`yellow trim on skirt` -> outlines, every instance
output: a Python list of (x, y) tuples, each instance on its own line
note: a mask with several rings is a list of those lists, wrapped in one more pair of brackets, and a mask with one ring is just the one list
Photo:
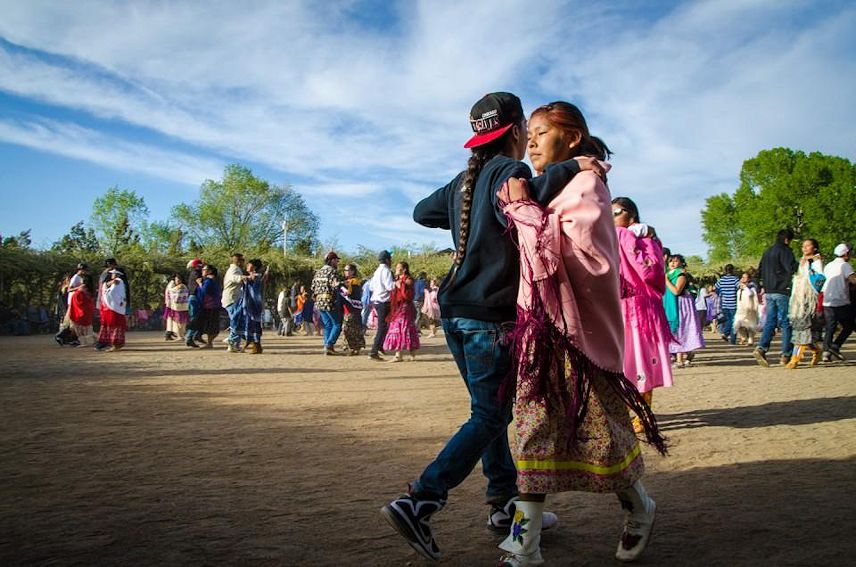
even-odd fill
[(518, 470), (579, 470), (601, 475), (613, 474), (622, 471), (628, 467), (641, 452), (641, 447), (638, 442), (627, 456), (620, 462), (613, 465), (607, 466), (593, 464), (577, 461), (562, 461), (548, 460), (544, 461), (536, 460), (521, 460), (517, 461), (517, 466)]

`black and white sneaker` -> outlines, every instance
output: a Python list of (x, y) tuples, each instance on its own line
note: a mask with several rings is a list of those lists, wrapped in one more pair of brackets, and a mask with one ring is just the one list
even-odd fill
[[(488, 517), (487, 524), (488, 529), (500, 535), (507, 536), (510, 530), (516, 510), (516, 503), (519, 499), (518, 495), (506, 500), (505, 504), (491, 504), (491, 510)], [(542, 515), (542, 531), (548, 530), (558, 523), (558, 517), (555, 513), (544, 511)]]
[(422, 500), (410, 495), (404, 495), (381, 508), (381, 513), (390, 525), (403, 536), (411, 547), (428, 559), (435, 560), (440, 559), (440, 551), (434, 539), (430, 524), (431, 516), (445, 506), (446, 500)]

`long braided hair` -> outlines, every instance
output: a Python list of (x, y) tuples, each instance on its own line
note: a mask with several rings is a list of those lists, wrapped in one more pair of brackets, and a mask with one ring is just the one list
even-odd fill
[(454, 269), (452, 277), (457, 273), (457, 269), (461, 266), (465, 258), (470, 226), (470, 215), (474, 189), (481, 172), (486, 163), (505, 149), (508, 133), (489, 143), (472, 148), (472, 154), (469, 159), (467, 168), (460, 183), (461, 199), (460, 228), (457, 248), (454, 260)]

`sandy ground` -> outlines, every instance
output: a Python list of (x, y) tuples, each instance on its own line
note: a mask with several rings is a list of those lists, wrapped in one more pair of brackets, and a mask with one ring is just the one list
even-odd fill
[[(378, 509), (416, 477), (468, 414), (468, 397), (442, 339), (426, 339), (416, 362), (379, 363), (360, 357), (323, 357), (318, 338), (268, 336), (261, 356), (189, 350), (179, 343), (165, 343), (158, 333), (130, 333), (126, 350), (116, 353), (57, 347), (48, 337), (0, 338), (0, 421), (0, 564), (101, 565), (428, 565), (380, 517)], [(655, 535), (640, 565), (852, 565), (856, 550), (853, 516), (856, 505), (856, 363), (793, 370), (757, 367), (747, 347), (730, 347), (713, 338), (693, 368), (676, 371), (676, 387), (656, 391), (654, 407), (673, 447), (666, 459), (646, 449), (648, 490), (659, 504)], [(616, 565), (613, 555), (623, 519), (615, 496), (569, 493), (551, 497), (548, 507), (560, 514), (561, 524), (543, 536), (542, 551), (551, 565)], [(483, 503), (484, 479), (477, 468), (433, 522), (445, 565), (494, 565), (498, 540), (484, 528), (487, 508)], [(852, 344), (844, 353), (856, 360)]]

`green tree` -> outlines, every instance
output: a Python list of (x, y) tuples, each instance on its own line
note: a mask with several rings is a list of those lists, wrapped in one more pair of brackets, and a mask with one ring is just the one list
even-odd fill
[(172, 215), (177, 224), (184, 229), (192, 242), (202, 246), (232, 250), (247, 250), (265, 251), (276, 245), (281, 245), (284, 234), (282, 222), (287, 221), (287, 244), (290, 249), (297, 245), (310, 250), (317, 240), (318, 220), (315, 214), (308, 208), (301, 195), (289, 186), (275, 186), (253, 175), (251, 169), (235, 164), (226, 166), (222, 180), (206, 180), (201, 186), (198, 200), (190, 204), (180, 204), (173, 208)]
[(31, 229), (29, 229), (20, 232), (17, 236), (4, 237), (0, 237), (0, 244), (3, 248), (14, 249), (29, 249), (32, 243), (31, 234)]
[(744, 162), (740, 176), (740, 185), (732, 196), (725, 193), (708, 198), (702, 212), (703, 236), (709, 247), (710, 261), (722, 261), (742, 257), (759, 257), (773, 241), (777, 232), (785, 227), (793, 230), (797, 241), (807, 238), (815, 238), (820, 242), (822, 251), (829, 254), (837, 242), (855, 240), (856, 234), (856, 166), (844, 158), (815, 152), (808, 154), (786, 148), (776, 148), (762, 151), (755, 157)]
[(171, 257), (182, 256), (184, 253), (184, 247), (185, 233), (181, 228), (168, 222), (156, 221), (147, 224), (143, 230), (142, 239), (142, 246), (147, 252)]
[(146, 221), (149, 211), (143, 198), (132, 190), (120, 189), (115, 186), (107, 190), (105, 194), (94, 201), (92, 210), (91, 221), (102, 248), (106, 253), (115, 254), (140, 241), (140, 236), (145, 227)]
[(99, 244), (97, 238), (93, 229), (85, 227), (82, 220), (71, 227), (68, 232), (52, 245), (51, 250), (62, 254), (74, 256), (86, 256), (94, 254), (99, 251)]

